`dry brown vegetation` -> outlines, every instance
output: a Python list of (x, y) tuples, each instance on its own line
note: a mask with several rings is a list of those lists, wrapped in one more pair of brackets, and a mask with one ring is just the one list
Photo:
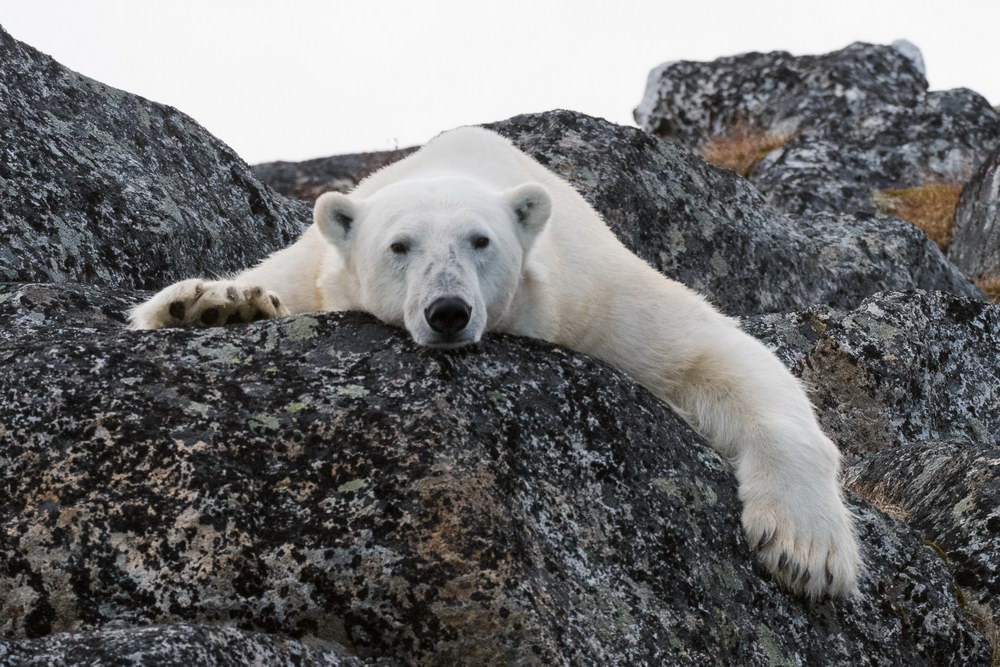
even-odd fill
[(994, 302), (1000, 302), (1000, 276), (987, 276), (975, 280), (976, 285), (980, 287), (985, 293), (988, 299)]
[(931, 183), (905, 188), (879, 190), (873, 191), (873, 200), (880, 211), (911, 223), (925, 232), (943, 251), (950, 244), (955, 212), (963, 186), (959, 183)]
[(791, 135), (779, 134), (767, 129), (757, 127), (747, 122), (738, 122), (726, 133), (709, 138), (701, 149), (701, 154), (704, 159), (714, 165), (731, 169), (747, 177), (753, 165), (773, 150), (782, 146), (790, 139)]
[(873, 506), (883, 513), (899, 521), (904, 521), (910, 517), (911, 513), (898, 503), (879, 485), (854, 483), (852, 484), (847, 484), (847, 488), (853, 491), (866, 500)]

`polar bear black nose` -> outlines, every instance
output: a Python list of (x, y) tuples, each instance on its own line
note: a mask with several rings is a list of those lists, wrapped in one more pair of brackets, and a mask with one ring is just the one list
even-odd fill
[(471, 308), (465, 301), (457, 297), (443, 297), (435, 300), (425, 309), (425, 320), (435, 332), (448, 335), (454, 334), (462, 330), (469, 323)]

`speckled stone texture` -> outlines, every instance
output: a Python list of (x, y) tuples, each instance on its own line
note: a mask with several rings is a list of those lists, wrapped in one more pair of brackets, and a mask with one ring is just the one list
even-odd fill
[(741, 123), (792, 138), (782, 147), (772, 151), (752, 168), (749, 179), (775, 204), (789, 212), (824, 212), (875, 213), (872, 189), (915, 186), (928, 182), (965, 182), (1000, 140), (1000, 117), (983, 97), (967, 89), (929, 92), (922, 71), (915, 65), (913, 49), (857, 43), (829, 54), (795, 57), (785, 52), (749, 53), (704, 63), (686, 61), (663, 64), (650, 73), (645, 94), (634, 115), (641, 126), (655, 135), (697, 149), (713, 136), (724, 135)]
[(965, 441), (941, 443), (924, 443), (878, 454), (868, 458), (847, 471), (847, 483), (861, 492), (897, 506), (904, 514), (906, 522), (945, 552), (956, 580), (969, 598), (990, 608), (994, 618), (1000, 619), (1000, 441), (989, 445), (978, 445)]
[(139, 665), (150, 667), (244, 667), (248, 666), (275, 667), (309, 665), (332, 667), (361, 667), (365, 665), (391, 666), (398, 663), (387, 660), (364, 660), (348, 655), (343, 648), (331, 642), (308, 643), (284, 637), (240, 630), (232, 627), (221, 626), (215, 627), (178, 623), (144, 628), (111, 628), (79, 633), (58, 633), (34, 640), (0, 641), (0, 664), (12, 667), (50, 667), (58, 665), (118, 666)]
[(952, 242), (948, 249), (948, 258), (968, 275), (974, 278), (988, 277), (1000, 279), (1000, 147), (988, 158), (964, 188), (956, 211)]
[(276, 195), (253, 175), (248, 166), (230, 149), (188, 117), (174, 109), (110, 87), (68, 70), (47, 56), (14, 39), (0, 28), (0, 239), (0, 281), (66, 281), (149, 289), (195, 275), (210, 275), (242, 269), (294, 240), (311, 218), (308, 206)]
[(874, 294), (851, 313), (842, 314), (822, 307), (799, 313), (750, 318), (743, 323), (747, 331), (770, 345), (786, 364), (813, 388), (811, 395), (825, 430), (853, 461), (871, 452), (884, 451), (919, 441), (959, 441), (975, 446), (1000, 445), (1000, 306), (940, 292)]
[(296, 162), (280, 161), (252, 165), (253, 174), (280, 194), (312, 203), (322, 194), (329, 191), (348, 192), (371, 173), (401, 159), (415, 151), (417, 147), (339, 155)]
[(977, 297), (981, 294), (919, 230), (892, 217), (872, 215), (787, 215), (770, 206), (753, 186), (729, 170), (715, 168), (679, 146), (664, 142), (642, 131), (573, 112), (557, 111), (519, 116), (486, 126), (510, 138), (516, 145), (573, 185), (601, 214), (625, 245), (665, 274), (701, 292), (728, 314), (747, 314), (799, 310), (820, 302), (848, 309), (873, 292), (916, 288), (946, 290)]
[(739, 527), (739, 505), (729, 467), (660, 402), (617, 372), (595, 361), (537, 341), (490, 335), (479, 347), (450, 353), (416, 347), (404, 333), (357, 314), (308, 315), (218, 330), (135, 332), (119, 329), (121, 292), (39, 285), (7, 285), (0, 305), (0, 328), (27, 332), (0, 344), (0, 543), (0, 636), (13, 640), (66, 631), (171, 623), (215, 624), (337, 642), (354, 656), (392, 658), (404, 664), (856, 664), (860, 655), (874, 664), (987, 664), (989, 647), (965, 619), (953, 593), (954, 583), (936, 554), (904, 526), (853, 500), (870, 569), (857, 601), (807, 603), (780, 592), (756, 565)]
[(893, 506), (923, 537), (941, 547), (965, 596), (990, 607), (995, 619), (1000, 616), (1000, 398), (1000, 307), (941, 293), (877, 294), (847, 315), (819, 307), (803, 313), (749, 318), (744, 328), (770, 345), (790, 368), (809, 383), (822, 424), (853, 465), (845, 472), (848, 485), (881, 505)]

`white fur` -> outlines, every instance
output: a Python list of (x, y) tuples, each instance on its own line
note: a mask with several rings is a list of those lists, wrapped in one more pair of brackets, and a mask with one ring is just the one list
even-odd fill
[[(258, 285), (277, 295), (291, 313), (321, 310), (365, 310), (388, 323), (404, 326), (418, 343), (448, 347), (477, 341), (485, 330), (541, 338), (601, 358), (631, 375), (678, 411), (735, 466), (746, 536), (766, 567), (788, 588), (812, 596), (854, 593), (861, 563), (852, 519), (843, 502), (839, 482), (839, 451), (820, 429), (803, 389), (781, 363), (761, 344), (687, 288), (663, 276), (622, 246), (600, 217), (573, 188), (496, 133), (468, 126), (440, 135), (419, 151), (365, 179), (349, 196), (329, 193), (317, 200), (314, 224), (295, 244), (234, 279), (238, 285)], [(446, 339), (430, 328), (424, 312), (437, 297), (456, 296), (472, 306), (468, 326), (455, 337)], [(178, 293), (170, 286), (132, 314), (135, 329), (167, 326), (163, 312)], [(478, 237), (490, 238), (485, 249), (474, 246)]]

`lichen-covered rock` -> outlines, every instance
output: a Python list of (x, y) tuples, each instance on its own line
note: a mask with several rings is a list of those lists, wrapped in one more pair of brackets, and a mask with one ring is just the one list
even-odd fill
[(252, 170), (259, 179), (283, 195), (312, 203), (322, 194), (329, 191), (348, 192), (371, 173), (403, 158), (418, 149), (410, 147), (392, 150), (339, 155), (296, 162), (278, 161), (253, 165)]
[(55, 665), (114, 665), (120, 667), (135, 665), (166, 667), (241, 667), (249, 665), (273, 667), (305, 665), (336, 667), (360, 667), (364, 665), (383, 665), (387, 667), (396, 663), (385, 660), (370, 661), (351, 656), (341, 647), (332, 642), (305, 642), (283, 637), (222, 626), (205, 626), (178, 623), (138, 628), (106, 628), (85, 632), (55, 634), (36, 639), (9, 641), (0, 640), (0, 664), (21, 667), (49, 667)]
[(188, 117), (174, 109), (104, 85), (65, 68), (48, 57), (14, 39), (0, 28), (0, 263), (0, 281), (66, 281), (149, 289), (183, 278), (239, 270), (293, 241), (311, 218), (307, 206), (278, 196), (260, 182), (235, 153)]
[[(339, 642), (354, 656), (391, 658), (405, 664), (856, 664), (860, 655), (874, 664), (988, 664), (989, 647), (963, 617), (949, 576), (937, 555), (903, 526), (855, 500), (868, 566), (859, 599), (807, 603), (779, 591), (757, 566), (742, 536), (734, 479), (725, 463), (661, 402), (617, 372), (591, 359), (536, 341), (493, 335), (476, 348), (450, 352), (418, 348), (403, 333), (358, 314), (308, 315), (216, 330), (136, 332), (113, 328), (122, 294), (34, 285), (5, 288), (0, 329), (28, 329), (0, 345), (0, 632), (8, 641), (63, 632), (181, 622), (227, 626)], [(58, 337), (36, 336), (40, 322), (58, 331)], [(72, 331), (82, 312), (91, 314), (81, 330)]]
[(730, 171), (712, 167), (681, 147), (657, 140), (644, 132), (570, 111), (523, 115), (488, 125), (573, 185), (597, 209), (626, 246), (661, 271), (704, 294), (725, 311), (740, 314), (798, 310), (820, 303), (846, 308), (855, 306), (865, 297), (877, 291), (917, 288), (946, 290), (969, 296), (981, 295), (918, 229), (888, 216), (862, 215), (786, 215), (768, 205), (755, 188)]
[(976, 445), (968, 441), (937, 443), (922, 443), (874, 455), (847, 470), (846, 482), (866, 495), (898, 507), (908, 523), (945, 552), (957, 582), (974, 601), (989, 607), (994, 619), (1000, 619), (1000, 444), (995, 433), (992, 445)]
[(978, 279), (992, 279), (997, 282), (1000, 290), (1000, 147), (988, 158), (964, 188), (955, 216), (952, 242), (948, 250), (948, 258), (969, 276)]
[(747, 318), (744, 329), (769, 344), (793, 371), (807, 382), (822, 425), (852, 461), (873, 452), (886, 451), (916, 442), (941, 441), (966, 442), (971, 446), (1000, 446), (1000, 306), (940, 292), (884, 293), (867, 298), (856, 310), (845, 314), (820, 307), (800, 313)]
[(846, 469), (846, 484), (881, 507), (898, 515), (946, 554), (950, 567), (969, 601), (987, 606), (994, 620), (1000, 617), (1000, 419), (1000, 306), (939, 293), (877, 294), (846, 315), (821, 306), (802, 313), (748, 317), (743, 327), (770, 345), (785, 363), (808, 383), (823, 426), (854, 465)]
[(705, 63), (684, 61), (664, 64), (651, 71), (643, 100), (634, 113), (640, 126), (658, 136), (700, 150), (712, 137), (724, 137), (738, 127), (756, 128), (789, 139), (758, 162), (750, 173), (750, 179), (774, 204), (789, 212), (876, 212), (871, 190), (920, 185), (929, 182), (964, 182), (1000, 141), (1000, 117), (982, 96), (965, 89), (929, 92), (912, 45), (904, 48), (857, 43), (829, 54), (796, 57), (784, 52), (742, 54)]

